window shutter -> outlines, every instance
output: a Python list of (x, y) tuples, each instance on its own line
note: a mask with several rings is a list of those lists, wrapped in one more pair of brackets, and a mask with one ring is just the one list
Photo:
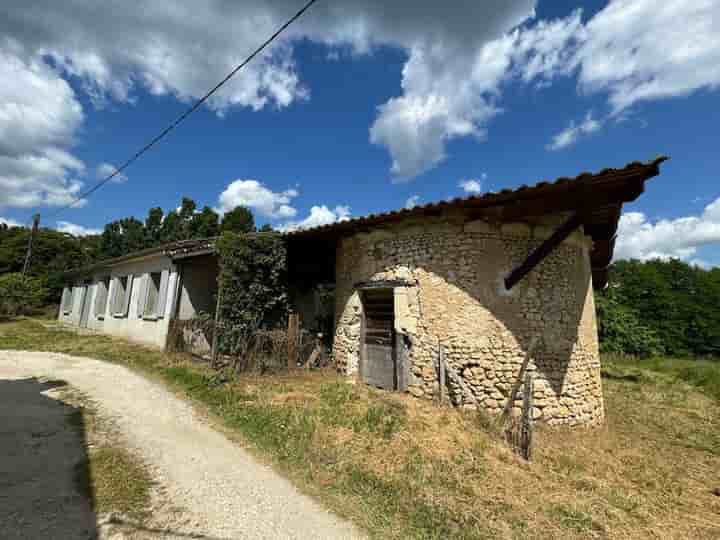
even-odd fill
[(137, 317), (142, 319), (146, 305), (148, 288), (148, 283), (150, 278), (149, 274), (146, 273), (140, 276), (139, 289), (139, 293), (137, 301)]
[(129, 274), (127, 277), (127, 283), (123, 300), (122, 308), (121, 312), (123, 316), (128, 316), (129, 311), (129, 307), (132, 289), (133, 281), (133, 275)]
[(104, 316), (105, 312), (107, 295), (107, 290), (106, 285), (104, 280), (101, 280), (96, 283), (95, 306), (95, 316), (98, 317)]
[(61, 313), (65, 313), (66, 312), (67, 300), (67, 295), (68, 291), (66, 287), (63, 289), (61, 303)]
[(162, 271), (156, 307), (156, 314), (159, 319), (164, 317), (168, 286), (169, 278), (169, 270), (166, 269)]

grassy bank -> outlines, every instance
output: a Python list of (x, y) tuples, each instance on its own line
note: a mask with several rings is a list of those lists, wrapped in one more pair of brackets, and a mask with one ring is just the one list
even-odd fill
[(321, 498), (331, 508), (381, 538), (718, 538), (720, 534), (720, 499), (711, 492), (720, 485), (720, 403), (700, 384), (696, 387), (661, 371), (617, 362), (609, 363), (604, 384), (608, 423), (600, 429), (537, 430), (535, 460), (529, 464), (519, 461), (498, 438), (496, 425), (480, 414), (460, 412), (397, 394), (376, 391), (361, 385), (352, 385), (330, 373), (235, 377), (212, 371), (182, 355), (168, 355), (104, 336), (79, 335), (28, 320), (0, 325), (0, 348), (56, 351), (119, 362), (149, 374), (205, 407), (223, 428), (239, 436), (253, 450), (293, 480), (300, 488)]
[(630, 356), (606, 355), (603, 359), (605, 374), (609, 377), (620, 375), (642, 379), (646, 382), (652, 382), (653, 377), (669, 383), (682, 382), (692, 385), (713, 398), (720, 400), (720, 359), (708, 360), (665, 357), (656, 357), (644, 359), (638, 359)]
[(150, 495), (152, 481), (150, 475), (142, 461), (127, 449), (124, 443), (118, 436), (115, 428), (108, 419), (101, 419), (97, 414), (94, 404), (82, 394), (66, 386), (58, 393), (61, 400), (75, 407), (74, 412), (66, 417), (66, 421), (70, 429), (76, 429), (87, 442), (87, 460), (75, 465), (75, 482), (79, 492), (91, 501), (94, 512), (98, 515), (120, 515), (141, 524), (149, 515)]

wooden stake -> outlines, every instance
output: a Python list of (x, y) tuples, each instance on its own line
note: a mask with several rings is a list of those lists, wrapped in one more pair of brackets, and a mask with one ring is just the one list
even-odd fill
[(217, 366), (217, 358), (219, 353), (218, 348), (218, 342), (220, 330), (221, 317), (220, 316), (222, 304), (222, 294), (223, 290), (222, 283), (220, 283), (218, 291), (214, 321), (213, 333), (213, 337), (211, 349), (211, 366)]
[(441, 405), (444, 401), (444, 397), (446, 381), (445, 358), (444, 349), (441, 344), (438, 344), (438, 357), (439, 367), (438, 371), (439, 377), (439, 402)]
[(521, 435), (521, 448), (524, 459), (530, 461), (532, 457), (533, 423), (533, 404), (534, 382), (532, 373), (527, 372), (525, 378), (524, 386)]
[(288, 369), (292, 369), (296, 367), (298, 354), (297, 345), (299, 331), (299, 314), (295, 312), (290, 312), (288, 319), (288, 329), (287, 333), (288, 345), (288, 354), (287, 365)]

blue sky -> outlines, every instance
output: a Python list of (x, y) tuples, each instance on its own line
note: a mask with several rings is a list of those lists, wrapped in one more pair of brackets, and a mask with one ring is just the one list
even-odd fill
[[(719, 102), (720, 66), (720, 2), (670, 3), (661, 9), (648, 0), (579, 3), (561, 2), (457, 2), (440, 10), (430, 2), (397, 2), (402, 21), (378, 0), (343, 0), (340, 13), (320, 2), (270, 54), (236, 77), (226, 94), (198, 112), (127, 171), (127, 181), (109, 183), (79, 208), (68, 209), (44, 225), (79, 233), (100, 229), (106, 222), (131, 215), (143, 219), (149, 207), (175, 208), (183, 195), (222, 211), (240, 203), (253, 207), (258, 222), (290, 227), (317, 224), (466, 194), (470, 190), (492, 191), (669, 154), (671, 158), (638, 201), (625, 208), (617, 252), (620, 257), (674, 256), (705, 265), (720, 265)], [(36, 210), (46, 217), (98, 180), (98, 166), (122, 162), (215, 82), (300, 5), (296, 2), (240, 3), (237, 13), (226, 14), (214, 3), (191, 24), (182, 17), (188, 3), (177, 0), (164, 11), (149, 4), (132, 13), (118, 3), (112, 17), (89, 2), (66, 7), (49, 2), (40, 16), (10, 2), (0, 33), (0, 121), (0, 219), (24, 224)]]

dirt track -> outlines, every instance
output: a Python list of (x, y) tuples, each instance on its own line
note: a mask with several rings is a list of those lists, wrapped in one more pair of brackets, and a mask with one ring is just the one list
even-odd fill
[(167, 508), (173, 508), (172, 516), (155, 516), (155, 523), (138, 536), (142, 538), (210, 538), (214, 539), (259, 538), (359, 538), (364, 536), (351, 525), (326, 511), (318, 503), (297, 491), (290, 483), (213, 429), (186, 403), (162, 387), (121, 366), (92, 359), (59, 354), (16, 351), (0, 351), (0, 454), (2, 476), (0, 502), (0, 538), (90, 538), (94, 536), (96, 518), (85, 500), (73, 494), (72, 467), (83, 457), (84, 447), (66, 433), (64, 421), (67, 411), (42, 392), (51, 386), (31, 377), (63, 380), (97, 403), (99, 414), (111, 420), (129, 444), (148, 464), (163, 493)]

